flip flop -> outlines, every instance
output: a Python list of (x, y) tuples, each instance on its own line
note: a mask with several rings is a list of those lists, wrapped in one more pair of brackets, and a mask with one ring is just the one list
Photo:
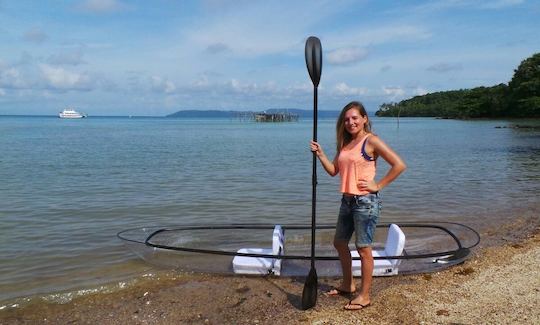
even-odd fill
[(330, 296), (339, 296), (337, 295), (345, 296), (350, 295), (355, 293), (356, 291), (349, 292), (351, 291), (345, 291), (335, 287), (334, 287), (325, 293), (327, 294), (325, 295)]
[[(348, 304), (344, 306), (344, 309), (347, 310), (352, 311), (364, 309), (370, 306), (371, 306), (371, 302), (370, 302), (366, 304), (354, 303), (353, 304), (352, 299)], [(357, 307), (351, 308), (346, 308), (348, 307), (352, 307), (355, 306)]]

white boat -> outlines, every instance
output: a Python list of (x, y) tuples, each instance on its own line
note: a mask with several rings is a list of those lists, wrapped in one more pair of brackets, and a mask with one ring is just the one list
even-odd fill
[(83, 113), (78, 112), (73, 109), (67, 108), (69, 109), (64, 109), (63, 111), (59, 113), (59, 117), (61, 118), (72, 119), (84, 118), (88, 116), (87, 115)]

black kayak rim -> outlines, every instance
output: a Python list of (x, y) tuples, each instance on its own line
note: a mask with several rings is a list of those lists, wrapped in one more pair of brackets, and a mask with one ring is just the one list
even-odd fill
[[(173, 226), (161, 228), (154, 231), (143, 241), (136, 240), (128, 238), (125, 234), (131, 231), (154, 227), (140, 227), (127, 229), (117, 233), (117, 237), (125, 241), (143, 244), (149, 247), (177, 251), (204, 254), (231, 256), (239, 256), (282, 259), (285, 260), (309, 260), (313, 257), (302, 255), (281, 255), (265, 254), (243, 253), (221, 250), (213, 250), (197, 248), (172, 246), (159, 244), (152, 242), (152, 238), (161, 233), (175, 231), (198, 230), (214, 230), (255, 229), (272, 229), (276, 226), (273, 224), (225, 224), (208, 226), (194, 225)], [(404, 260), (443, 257), (460, 256), (460, 257), (467, 256), (472, 248), (476, 247), (480, 242), (480, 236), (478, 232), (470, 227), (459, 223), (451, 222), (431, 222), (427, 223), (405, 222), (396, 222), (394, 223), (385, 223), (377, 225), (377, 228), (389, 228), (391, 224), (395, 224), (402, 228), (430, 228), (442, 230), (453, 239), (458, 248), (453, 250), (422, 254), (417, 254), (393, 256), (374, 256), (373, 258), (377, 260), (386, 259), (399, 259)], [(470, 231), (476, 237), (472, 245), (464, 247), (458, 237), (451, 231), (442, 225), (444, 224), (462, 227)], [(306, 230), (311, 229), (311, 226), (292, 224), (281, 224), (282, 229)], [(316, 230), (334, 229), (336, 225), (325, 224), (321, 224), (316, 226)], [(339, 260), (338, 256), (315, 256), (315, 260)], [(360, 260), (360, 257), (353, 257), (353, 260)]]

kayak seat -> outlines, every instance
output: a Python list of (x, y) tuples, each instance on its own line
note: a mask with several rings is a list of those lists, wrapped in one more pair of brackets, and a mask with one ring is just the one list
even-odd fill
[[(267, 257), (260, 257), (238, 256), (238, 255), (233, 258), (232, 264), (234, 273), (241, 274), (266, 275), (271, 274), (280, 276), (282, 259), (279, 259)], [(243, 248), (237, 251), (237, 253), (250, 254), (273, 255), (278, 256), (284, 254), (284, 231), (280, 225), (276, 225), (273, 231), (272, 240), (272, 248)]]
[[(391, 224), (389, 228), (384, 250), (373, 250), (373, 257), (399, 256), (403, 254), (405, 243), (405, 235), (401, 229), (395, 224)], [(374, 265), (373, 276), (383, 276), (398, 275), (398, 267), (401, 262), (401, 259), (374, 259)], [(361, 261), (353, 259), (352, 266), (353, 276), (361, 276)], [(357, 250), (351, 250), (351, 257), (359, 257)]]

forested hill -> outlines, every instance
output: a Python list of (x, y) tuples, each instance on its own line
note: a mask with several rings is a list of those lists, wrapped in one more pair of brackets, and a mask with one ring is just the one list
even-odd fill
[(385, 103), (381, 105), (376, 113), (377, 116), (386, 117), (394, 116), (409, 117), (471, 118), (520, 117), (531, 117), (540, 118), (540, 52), (520, 62), (519, 66), (514, 72), (512, 80), (507, 84), (501, 84), (490, 87), (479, 87), (471, 89), (467, 89), (437, 92), (415, 97), (396, 103)]
[[(235, 118), (243, 114), (252, 113), (256, 113), (256, 112), (239, 111), (235, 111), (229, 110), (230, 111), (210, 110), (182, 110), (166, 116), (166, 117), (183, 118)], [(284, 113), (297, 115), (301, 118), (313, 118), (313, 110), (293, 109), (274, 109), (266, 109), (265, 112), (269, 114), (280, 113)], [(318, 118), (335, 118), (339, 115), (340, 111), (336, 111), (318, 110)], [(262, 110), (257, 112), (262, 112)]]

